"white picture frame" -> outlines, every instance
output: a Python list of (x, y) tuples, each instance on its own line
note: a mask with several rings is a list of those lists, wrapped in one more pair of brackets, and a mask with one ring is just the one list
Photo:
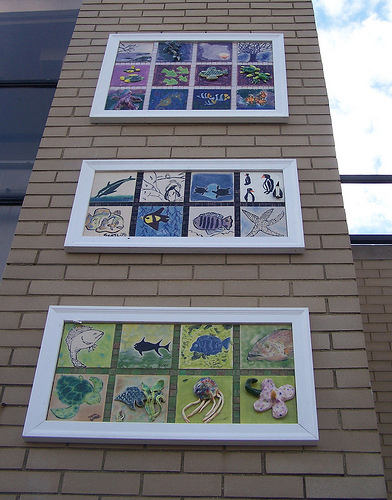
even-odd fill
[[(23, 432), (26, 441), (101, 442), (132, 444), (191, 444), (290, 445), (317, 444), (318, 432), (309, 315), (307, 308), (181, 308), (50, 306)], [(286, 403), (294, 403), (286, 417), (264, 424), (268, 412), (257, 413), (251, 409), (245, 410), (256, 414), (257, 423), (247, 423), (246, 413), (244, 421), (220, 423), (222, 413), (217, 416), (216, 423), (171, 423), (128, 421), (98, 421), (99, 415), (95, 413), (84, 421), (53, 417), (53, 413), (64, 411), (56, 407), (70, 405), (69, 401), (51, 402), (54, 381), (61, 376), (57, 372), (73, 372), (72, 377), (89, 378), (92, 372), (99, 373), (97, 377), (104, 378), (109, 368), (78, 367), (69, 363), (69, 368), (60, 367), (60, 354), (66, 343), (65, 334), (65, 325), (80, 326), (98, 324), (108, 334), (113, 324), (118, 325), (124, 336), (125, 325), (131, 324), (153, 329), (160, 325), (221, 325), (235, 329), (236, 325), (241, 325), (239, 331), (241, 350), (243, 339), (247, 338), (249, 328), (272, 328), (276, 325), (291, 325), (293, 356), (292, 368), (295, 382), (295, 398)], [(173, 361), (172, 373), (178, 377), (173, 390), (162, 406), (169, 403), (172, 397), (178, 400), (181, 389), (179, 384), (189, 379), (180, 374)], [(228, 370), (227, 379), (236, 378), (235, 371), (243, 370), (243, 353), (239, 363), (233, 362), (233, 370)], [(226, 394), (224, 405), (229, 413), (235, 404), (235, 391), (230, 395)], [(245, 393), (251, 404), (256, 400), (245, 391), (242, 382), (238, 386), (240, 407)], [(91, 401), (82, 400), (81, 407), (95, 408)], [(295, 412), (296, 407), (296, 415), (291, 423), (285, 423), (291, 412)], [(182, 336), (180, 342), (172, 352), (181, 351), (183, 343)], [(109, 382), (106, 387), (106, 405), (116, 392), (108, 398)], [(203, 369), (203, 377), (207, 373), (214, 377), (217, 372), (213, 370), (209, 372)], [(143, 408), (135, 407), (132, 414), (143, 413)], [(86, 358), (77, 357), (86, 361), (92, 353), (85, 349)], [(279, 379), (270, 369), (268, 377)], [(189, 402), (186, 396), (179, 406)], [(245, 369), (246, 377), (253, 371)], [(259, 370), (258, 380), (264, 376)], [(160, 349), (165, 352), (166, 347), (162, 345)], [(173, 380), (168, 384), (173, 389)], [(233, 352), (237, 349), (233, 341)], [(113, 377), (113, 360), (111, 371)]]
[[(113, 252), (192, 253), (200, 251), (207, 253), (223, 252), (228, 253), (244, 252), (249, 253), (301, 253), (305, 249), (296, 160), (292, 159), (225, 159), (181, 160), (151, 159), (147, 160), (87, 160), (83, 161), (65, 241), (65, 249), (69, 252)], [(249, 186), (253, 188), (249, 198), (245, 197)]]
[[(239, 122), (288, 121), (288, 103), (283, 33), (275, 33), (125, 33), (109, 35), (108, 41), (90, 113), (90, 119), (93, 123), (140, 122)], [(167, 50), (166, 44), (177, 44), (179, 51)]]

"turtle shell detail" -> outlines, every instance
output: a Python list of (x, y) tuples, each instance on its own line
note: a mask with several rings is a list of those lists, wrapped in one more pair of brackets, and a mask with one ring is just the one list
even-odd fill
[(103, 383), (102, 380), (96, 377), (90, 377), (89, 381), (80, 376), (68, 375), (62, 375), (57, 382), (55, 393), (60, 401), (68, 407), (65, 408), (51, 409), (51, 411), (58, 419), (69, 419), (75, 416), (79, 409), (82, 403), (86, 403), (90, 405), (99, 403), (101, 401), (101, 397), (100, 393), (103, 387)]

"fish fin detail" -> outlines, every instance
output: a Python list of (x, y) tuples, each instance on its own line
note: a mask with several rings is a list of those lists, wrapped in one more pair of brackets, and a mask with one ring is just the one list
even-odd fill
[(223, 347), (227, 350), (228, 350), (230, 345), (231, 341), (230, 337), (227, 338), (222, 341), (222, 343)]

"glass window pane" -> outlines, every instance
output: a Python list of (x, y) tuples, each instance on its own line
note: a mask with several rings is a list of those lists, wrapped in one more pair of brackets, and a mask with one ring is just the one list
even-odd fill
[(342, 186), (344, 201), (349, 229), (349, 234), (392, 234), (392, 184), (343, 184)]
[(7, 49), (2, 51), (0, 62), (0, 80), (34, 80), (41, 79), (58, 80), (64, 57), (66, 53), (79, 10), (65, 10), (67, 11), (22, 12), (0, 13), (0, 46)]

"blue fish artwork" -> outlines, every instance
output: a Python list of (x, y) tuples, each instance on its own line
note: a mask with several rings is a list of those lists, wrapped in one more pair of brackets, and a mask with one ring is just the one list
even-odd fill
[(201, 357), (205, 358), (208, 356), (219, 354), (223, 348), (228, 350), (230, 345), (231, 340), (229, 336), (226, 339), (222, 340), (218, 337), (211, 335), (202, 335), (193, 343), (190, 349), (191, 352), (194, 352), (192, 359), (197, 359)]
[(145, 336), (144, 338), (140, 341), (134, 344), (134, 347), (139, 353), (142, 357), (144, 352), (155, 351), (160, 358), (162, 355), (159, 351), (160, 348), (166, 349), (170, 354), (169, 345), (170, 347), (170, 341), (169, 343), (165, 345), (161, 345), (161, 339), (160, 341), (156, 343), (152, 343), (145, 340)]

